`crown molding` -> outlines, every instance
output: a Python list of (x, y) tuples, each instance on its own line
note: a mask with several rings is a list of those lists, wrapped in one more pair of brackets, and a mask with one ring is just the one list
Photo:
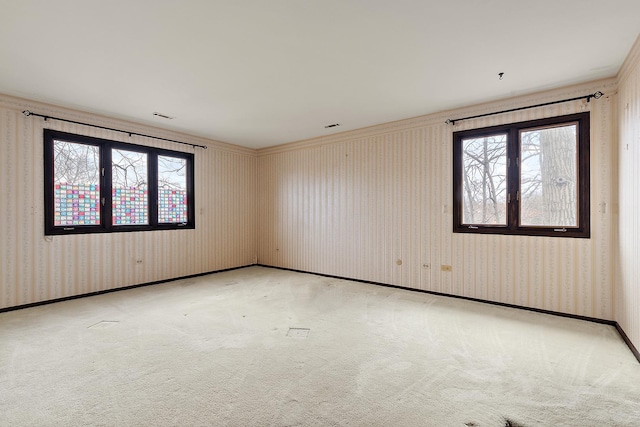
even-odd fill
[[(119, 129), (125, 132), (130, 131), (136, 133), (145, 134), (155, 137), (178, 140), (190, 144), (204, 145), (209, 149), (257, 157), (257, 151), (253, 149), (191, 135), (184, 133), (124, 120), (54, 105), (38, 101), (29, 100), (8, 95), (0, 94), (0, 107), (18, 111), (30, 110), (35, 113), (50, 116), (56, 116), (66, 119), (110, 128)], [(32, 120), (42, 120), (34, 116)]]
[(376, 125), (368, 127), (305, 140), (278, 145), (257, 150), (259, 156), (266, 156), (285, 152), (311, 148), (353, 140), (412, 130), (412, 129), (436, 126), (449, 127), (451, 131), (460, 129), (444, 122), (448, 119), (454, 119), (461, 117), (471, 116), (533, 105), (560, 100), (566, 98), (573, 98), (589, 94), (599, 90), (607, 96), (617, 92), (617, 82), (615, 77), (610, 78), (522, 95), (459, 108), (417, 117)]
[(640, 67), (640, 34), (628, 54), (619, 71), (617, 75), (617, 82), (620, 87), (623, 83), (627, 80), (634, 70)]

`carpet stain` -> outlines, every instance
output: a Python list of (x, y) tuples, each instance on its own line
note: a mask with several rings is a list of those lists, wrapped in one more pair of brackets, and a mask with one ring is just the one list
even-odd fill
[[(504, 419), (505, 423), (503, 427), (527, 427), (522, 424), (516, 422), (507, 418)], [(474, 422), (468, 422), (464, 424), (467, 427), (480, 427), (480, 425)]]

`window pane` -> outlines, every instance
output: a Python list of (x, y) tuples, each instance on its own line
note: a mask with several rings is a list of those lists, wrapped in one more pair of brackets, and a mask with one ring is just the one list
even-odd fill
[(463, 224), (506, 225), (506, 200), (507, 144), (507, 134), (498, 134), (485, 137), (462, 139), (463, 157)]
[(183, 158), (179, 158), (163, 156), (158, 156), (158, 223), (180, 223), (187, 222), (187, 161)]
[(521, 131), (520, 137), (521, 151), (521, 172), (520, 181), (521, 205), (520, 224), (525, 225), (559, 227), (578, 227), (577, 213), (578, 207), (577, 150), (577, 124), (570, 125)]
[(147, 154), (143, 153), (118, 149), (112, 149), (112, 218), (113, 225), (133, 225), (148, 224), (148, 179)]
[(100, 176), (99, 172), (100, 156), (98, 146), (68, 142), (54, 139), (54, 226), (67, 226), (100, 225)]

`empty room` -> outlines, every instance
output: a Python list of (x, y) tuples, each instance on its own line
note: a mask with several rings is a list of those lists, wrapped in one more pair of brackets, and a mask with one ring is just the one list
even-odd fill
[(640, 1), (384, 0), (155, 1), (0, 0), (0, 426), (456, 426), (461, 427), (640, 426), (640, 112)]

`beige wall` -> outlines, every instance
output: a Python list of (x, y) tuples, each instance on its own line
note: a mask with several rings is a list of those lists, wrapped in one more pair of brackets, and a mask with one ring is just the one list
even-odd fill
[[(259, 226), (258, 261), (262, 264), (353, 278), (605, 319), (613, 319), (612, 240), (614, 229), (611, 206), (616, 202), (613, 165), (616, 152), (613, 125), (615, 80), (607, 80), (459, 110), (396, 122), (322, 138), (260, 150), (258, 161)], [(591, 110), (591, 239), (452, 234), (452, 131)], [(454, 127), (443, 122), (448, 118), (455, 118), (586, 95), (599, 90), (607, 95), (599, 100), (574, 102), (462, 122)], [(452, 272), (441, 271), (441, 265), (452, 265)]]
[[(256, 151), (118, 120), (0, 95), (0, 308), (7, 307), (251, 264), (256, 261), (262, 264), (354, 278), (618, 321), (636, 346), (640, 348), (640, 302), (638, 248), (640, 225), (638, 218), (640, 175), (640, 47), (637, 43), (617, 78), (386, 124)], [(591, 110), (591, 239), (452, 234), (452, 131)], [(21, 115), (23, 109), (210, 146), (208, 150), (183, 148), (196, 154), (196, 230), (43, 237), (42, 127), (180, 150), (175, 144)], [(589, 103), (579, 101), (446, 125), (444, 120), (584, 95), (601, 89), (607, 96)], [(441, 265), (452, 265), (452, 272), (441, 271)]]
[(618, 117), (618, 126), (619, 138), (618, 157), (619, 169), (617, 177), (619, 182), (620, 216), (617, 238), (619, 252), (617, 270), (618, 271), (615, 304), (616, 319), (637, 349), (640, 349), (640, 217), (639, 213), (640, 191), (640, 41), (639, 38), (619, 74)]
[[(8, 307), (222, 269), (252, 264), (256, 254), (256, 212), (257, 188), (255, 151), (98, 116), (17, 99), (0, 95), (0, 284), (0, 308)], [(196, 229), (44, 237), (43, 210), (43, 127), (110, 139), (191, 152), (195, 154)], [(208, 149), (195, 148), (103, 130), (21, 115), (24, 109), (47, 115), (206, 145)], [(136, 264), (137, 259), (143, 260), (143, 264)]]

